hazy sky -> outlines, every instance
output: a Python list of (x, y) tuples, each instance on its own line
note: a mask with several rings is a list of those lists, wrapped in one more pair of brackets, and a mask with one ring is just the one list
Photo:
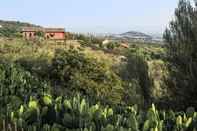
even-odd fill
[(145, 32), (161, 33), (167, 25), (170, 19), (172, 18), (174, 10), (177, 5), (178, 0), (0, 0), (0, 19), (7, 20), (17, 20), (22, 21), (29, 22), (40, 25), (50, 27), (65, 27), (65, 29), (69, 31), (80, 32), (87, 32), (108, 33), (106, 32), (114, 33), (118, 33), (133, 30)]

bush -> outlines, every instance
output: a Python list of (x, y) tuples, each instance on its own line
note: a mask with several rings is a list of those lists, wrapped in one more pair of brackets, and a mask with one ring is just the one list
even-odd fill
[(0, 28), (0, 36), (5, 37), (21, 37), (21, 36), (18, 32), (17, 28), (13, 27), (6, 27), (8, 26)]
[(122, 96), (123, 89), (122, 87), (120, 78), (112, 71), (109, 68), (104, 62), (99, 62), (95, 59), (91, 58), (89, 58), (82, 53), (76, 50), (71, 50), (65, 51), (61, 50), (57, 50), (55, 58), (52, 60), (51, 73), (51, 79), (52, 79), (57, 82), (54, 83), (60, 83), (70, 90), (77, 91), (78, 91), (88, 96), (96, 97), (97, 98), (115, 103), (120, 103)]
[(117, 43), (111, 42), (109, 43), (108, 43), (106, 47), (108, 48), (106, 49), (112, 50), (116, 47)]
[(4, 130), (9, 127), (11, 130), (16, 129), (20, 130), (45, 131), (52, 131), (57, 130), (62, 131), (66, 130), (71, 131), (75, 131), (79, 130), (86, 131), (133, 131), (172, 131), (192, 131), (197, 129), (197, 112), (193, 111), (188, 114), (181, 112), (165, 111), (161, 111), (157, 110), (154, 104), (145, 111), (140, 110), (137, 106), (129, 106), (121, 107), (121, 111), (118, 111), (118, 106), (113, 107), (105, 106), (98, 104), (92, 104), (89, 100), (85, 99), (79, 95), (69, 98), (64, 98), (61, 96), (54, 98), (48, 97), (49, 101), (53, 102), (50, 105), (46, 104), (42, 104), (41, 100), (44, 96), (39, 99), (35, 99), (31, 98), (27, 103), (23, 103), (18, 109), (13, 110), (12, 109), (7, 121), (1, 120), (0, 118), (0, 126), (4, 125), (2, 129)]
[[(128, 53), (127, 51), (127, 62), (124, 64), (126, 65), (122, 65), (122, 69), (120, 69), (120, 74), (121, 78), (125, 81), (125, 101), (131, 104), (131, 103), (132, 101), (137, 103), (132, 103), (133, 104), (138, 104), (146, 107), (146, 106), (150, 104), (151, 98), (150, 93), (150, 89), (152, 85), (152, 81), (149, 77), (148, 71), (148, 67), (147, 63), (144, 58), (144, 57), (139, 54), (129, 51)], [(134, 100), (134, 101), (132, 100), (133, 98)]]
[(14, 64), (1, 62), (0, 65), (0, 111), (0, 117), (4, 117), (10, 113), (12, 113), (8, 111), (15, 109), (19, 107), (22, 102), (27, 102), (30, 96), (35, 96), (33, 97), (37, 98), (45, 93), (43, 92), (50, 92), (50, 86), (48, 86), (46, 82), (42, 81), (42, 82), (38, 79), (36, 77), (32, 76), (30, 72), (24, 70), (21, 66)]

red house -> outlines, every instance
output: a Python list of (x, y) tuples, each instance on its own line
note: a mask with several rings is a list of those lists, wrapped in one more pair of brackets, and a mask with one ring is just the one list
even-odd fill
[(24, 27), (22, 30), (22, 34), (24, 38), (29, 39), (35, 39), (36, 37), (36, 32), (42, 32), (44, 33), (44, 37), (47, 39), (56, 40), (64, 40), (65, 38), (65, 29), (63, 28), (49, 28), (33, 27)]
[(45, 34), (45, 38), (50, 39), (54, 39), (57, 40), (55, 39), (60, 40), (65, 39), (65, 32), (64, 28), (45, 28), (45, 32), (44, 30)]

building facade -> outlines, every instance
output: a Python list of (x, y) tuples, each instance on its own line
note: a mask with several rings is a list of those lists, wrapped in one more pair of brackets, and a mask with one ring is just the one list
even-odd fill
[(45, 33), (43, 34), (44, 38), (52, 40), (64, 40), (65, 38), (65, 29), (63, 28), (48, 28), (32, 27), (24, 27), (22, 30), (22, 34), (25, 39), (35, 39), (37, 35), (35, 34), (38, 32), (40, 32)]

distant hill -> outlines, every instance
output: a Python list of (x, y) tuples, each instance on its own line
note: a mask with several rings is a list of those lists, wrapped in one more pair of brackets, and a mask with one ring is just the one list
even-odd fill
[(18, 29), (22, 27), (40, 27), (40, 26), (33, 24), (28, 23), (26, 22), (14, 21), (10, 21), (0, 20), (0, 27), (2, 28), (7, 27), (14, 28)]
[(19, 32), (21, 31), (22, 27), (40, 27), (40, 26), (28, 23), (16, 21), (10, 21), (0, 20), (0, 37), (20, 37), (20, 33)]
[(120, 34), (121, 37), (127, 38), (131, 38), (132, 40), (132, 38), (139, 39), (152, 39), (152, 37), (144, 33), (134, 31), (130, 31), (125, 33)]
[(151, 41), (152, 40), (152, 36), (148, 35), (144, 33), (134, 31), (130, 31), (125, 33), (120, 34), (116, 34), (110, 35), (110, 37), (109, 38), (117, 40), (121, 40), (136, 41)]
[(129, 31), (121, 34), (107, 34), (103, 37), (106, 39), (109, 39), (117, 41), (121, 41), (122, 40), (130, 42), (137, 42), (152, 43), (163, 44), (163, 42), (162, 35), (160, 34), (146, 34), (141, 32), (133, 31)]

